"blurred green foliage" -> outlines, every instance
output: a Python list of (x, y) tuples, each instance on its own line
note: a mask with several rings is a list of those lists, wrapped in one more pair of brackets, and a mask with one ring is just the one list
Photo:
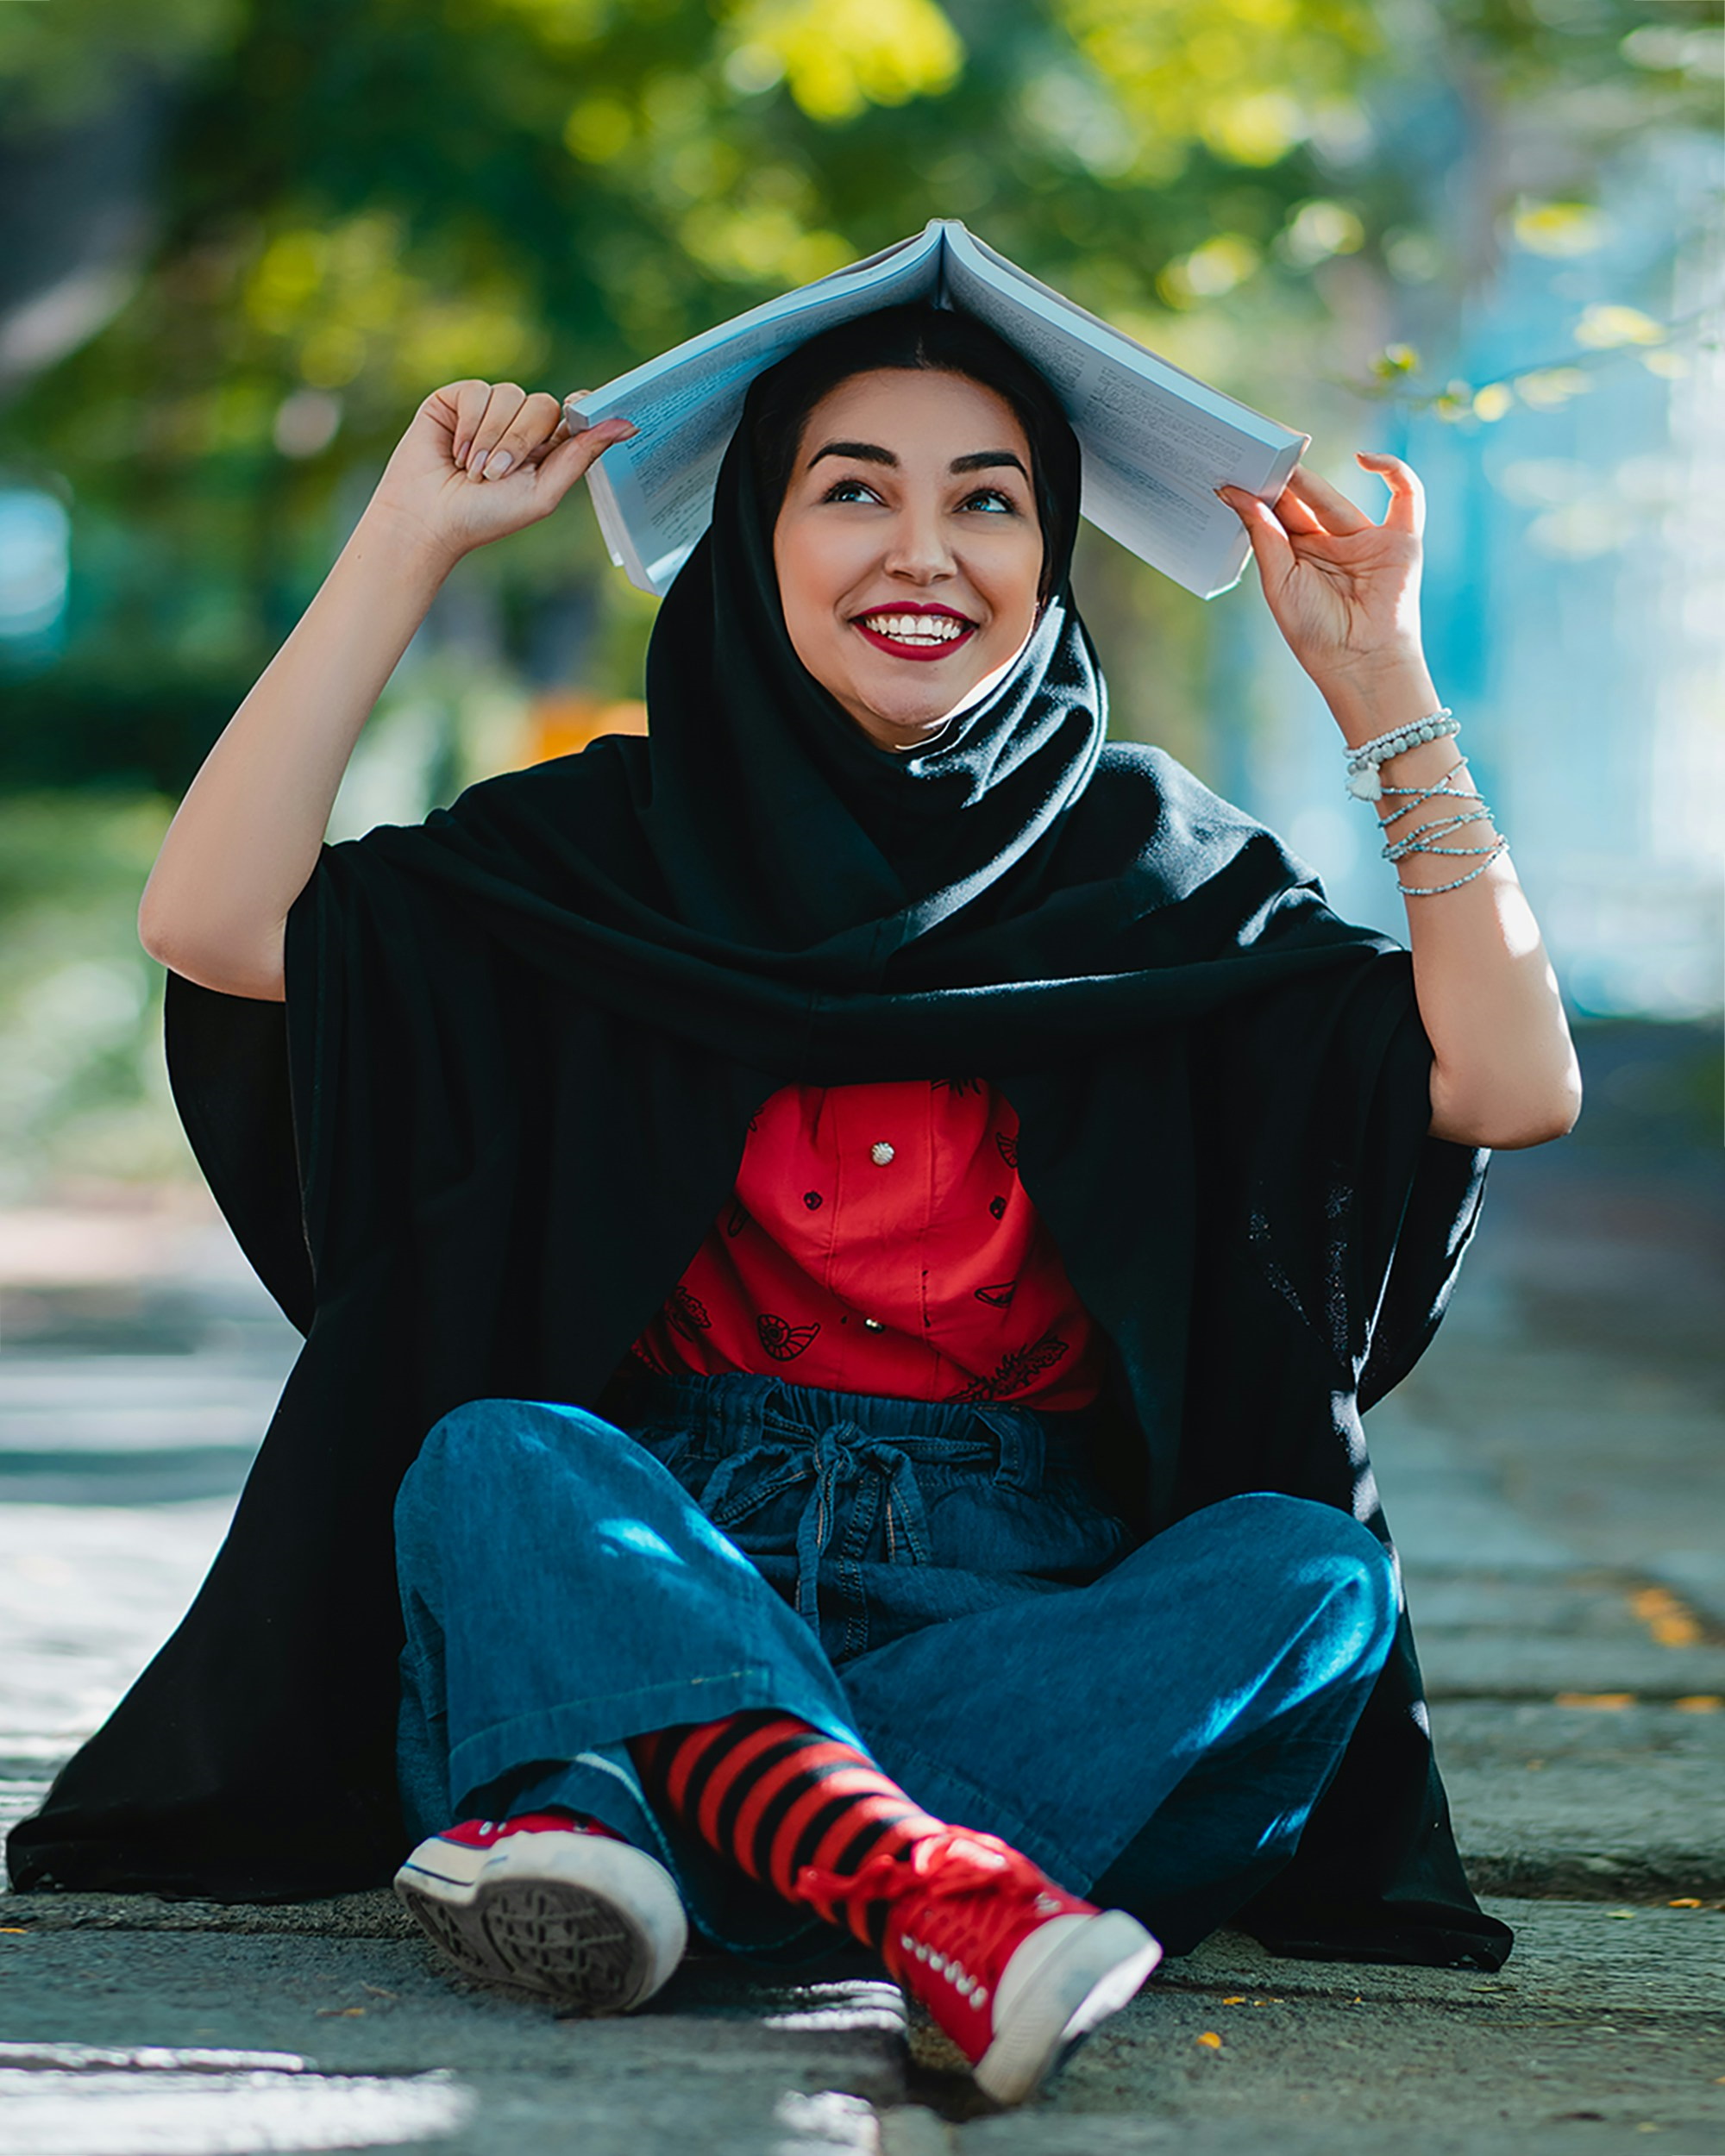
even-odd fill
[(131, 930), (140, 891), (167, 820), (169, 804), (148, 796), (87, 790), (0, 798), (0, 1203), (24, 1198), (48, 1180), (63, 1186), (185, 1173), (187, 1156), (169, 1106), (159, 1048), (161, 970), (147, 958)]
[[(0, 779), (66, 783), (129, 768), (175, 789), (300, 609), (414, 403), (437, 383), (470, 373), (569, 388), (604, 379), (732, 310), (918, 228), (932, 212), (962, 215), (1028, 267), (1250, 400), (1308, 425), (1326, 375), (1363, 367), (1339, 342), (1336, 279), (1384, 277), (1394, 255), (1452, 273), (1406, 136), (1435, 79), (1472, 101), (1603, 88), (1577, 159), (1683, 94), (1683, 70), (1628, 66), (1623, 44), (1683, 10), (1637, 0), (172, 0), (142, 11), (113, 0), (0, 9), (8, 135), (101, 125), (104, 104), (174, 85), (153, 243), (131, 295), (101, 331), (36, 379), (5, 416), (0, 458), (15, 476), (69, 488), (77, 504), (75, 608), (64, 656), (0, 732)], [(588, 520), (572, 515), (536, 550), (516, 544), (471, 566), (508, 599), (600, 569)]]
[[(166, 806), (310, 596), (416, 402), (438, 382), (471, 373), (567, 390), (598, 381), (756, 300), (950, 214), (1173, 359), (1293, 423), (1360, 434), (1364, 407), (1336, 385), (1349, 377), (1402, 395), (1416, 367), (1384, 296), (1412, 292), (1438, 318), (1482, 265), (1446, 200), (1444, 160), (1507, 106), (1566, 100), (1566, 147), (1540, 201), (1483, 205), (1485, 223), (1515, 206), (1514, 241), (1558, 253), (1584, 239), (1591, 172), (1617, 139), (1707, 110), (1711, 10), (1699, 0), (59, 0), (0, 8), (0, 155), (16, 170), (83, 156), (142, 111), (157, 141), (145, 244), (118, 254), (115, 300), (92, 332), (16, 387), (0, 419), (0, 480), (53, 492), (72, 505), (72, 598), (58, 649), (0, 662), (0, 789), (25, 790), (0, 823), (0, 1031), (28, 1045), (0, 1094), (0, 1148), (64, 1164), (67, 1148), (118, 1161), (154, 1018), (130, 915)], [(578, 508), (467, 563), (439, 616), (505, 676), (530, 666), (543, 621), (580, 598), (591, 622), (575, 647), (586, 687), (633, 693), (650, 611), (606, 571), (590, 517)], [(1157, 736), (1200, 768), (1215, 619), (1093, 536), (1081, 563), (1088, 609), (1111, 655), (1119, 725)], [(72, 1064), (44, 1044), (62, 1020)], [(1444, 388), (1458, 417), (1492, 415)]]

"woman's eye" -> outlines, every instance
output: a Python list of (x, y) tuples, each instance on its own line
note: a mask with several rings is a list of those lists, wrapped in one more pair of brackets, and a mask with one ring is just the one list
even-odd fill
[(989, 487), (978, 490), (966, 498), (961, 506), (965, 509), (980, 508), (996, 512), (1017, 513), (1017, 505), (1010, 496), (999, 488)]
[(875, 498), (873, 490), (858, 479), (847, 479), (834, 482), (822, 497), (823, 502), (845, 502)]

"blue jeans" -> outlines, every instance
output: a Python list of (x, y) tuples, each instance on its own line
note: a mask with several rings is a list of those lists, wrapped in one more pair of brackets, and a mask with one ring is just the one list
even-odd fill
[(461, 1819), (567, 1805), (602, 1820), (666, 1862), (706, 1937), (739, 1953), (789, 1958), (825, 1948), (832, 1934), (649, 1808), (626, 1745), (631, 1736), (774, 1707), (864, 1748), (932, 1814), (1005, 1838), (1068, 1888), (1131, 1908), (1179, 1952), (1216, 1927), (1284, 1865), (1336, 1766), (1390, 1645), (1398, 1601), (1391, 1562), (1368, 1530), (1333, 1507), (1273, 1493), (1237, 1496), (1189, 1516), (1136, 1547), (1089, 1470), (1084, 1418), (834, 1394), (755, 1376), (673, 1379), (630, 1378), (624, 1429), (574, 1407), (511, 1400), (474, 1401), (440, 1421), (402, 1485), (395, 1513), (398, 1569), (406, 1626), (398, 1759), (404, 1808), (416, 1839)]

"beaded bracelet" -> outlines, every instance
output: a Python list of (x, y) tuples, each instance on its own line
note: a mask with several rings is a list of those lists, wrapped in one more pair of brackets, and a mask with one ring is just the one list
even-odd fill
[(1389, 731), (1348, 751), (1346, 791), (1354, 798), (1371, 802), (1381, 799), (1383, 791), (1378, 768), (1395, 755), (1427, 743), (1456, 735), (1460, 727), (1448, 707), (1443, 707), (1422, 718)]
[(1413, 886), (1403, 884), (1400, 887), (1404, 896), (1437, 895), (1462, 887), (1484, 874), (1495, 858), (1508, 849), (1508, 838), (1500, 834), (1490, 847), (1468, 849), (1433, 847), (1413, 850), (1460, 856), (1485, 855), (1478, 866), (1463, 875), (1437, 886)]
[(1433, 798), (1458, 800), (1471, 799), (1484, 803), (1484, 797), (1473, 787), (1456, 787), (1451, 782), (1469, 768), (1469, 758), (1458, 750), (1456, 761), (1432, 785), (1422, 787), (1381, 786), (1380, 797), (1384, 799), (1402, 799), (1406, 805), (1381, 818), (1382, 828), (1386, 830)]
[(1472, 824), (1490, 820), (1491, 813), (1483, 796), (1471, 787), (1456, 787), (1450, 782), (1468, 767), (1466, 756), (1461, 755), (1434, 785), (1423, 788), (1382, 787), (1381, 795), (1402, 799), (1405, 805), (1381, 820), (1387, 835), (1389, 827), (1434, 797), (1478, 803), (1477, 809), (1446, 819), (1434, 819), (1400, 839), (1386, 837), (1381, 857), (1395, 864), (1413, 855), (1423, 853), (1457, 858), (1483, 856), (1477, 868), (1453, 880), (1436, 886), (1401, 886), (1405, 895), (1436, 895), (1464, 887), (1483, 874), (1508, 845), (1507, 837), (1496, 833), (1490, 845), (1473, 847), (1446, 846), (1430, 842), (1450, 836)]

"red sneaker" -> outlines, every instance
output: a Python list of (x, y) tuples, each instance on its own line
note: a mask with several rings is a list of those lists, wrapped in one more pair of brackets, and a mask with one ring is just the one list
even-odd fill
[(798, 1893), (819, 1903), (887, 1902), (888, 1906), (883, 1953), (889, 1972), (919, 1999), (971, 2062), (977, 2084), (999, 2103), (1015, 2103), (1032, 2095), (1076, 2043), (1133, 1997), (1161, 1959), (1161, 1945), (1124, 1910), (1101, 1911), (1057, 1886), (1023, 1855), (993, 1836), (950, 1827), (917, 1844), (905, 1858), (883, 1851), (850, 1877), (806, 1870), (797, 1879)]
[(687, 1945), (687, 1919), (676, 1886), (664, 1866), (605, 1826), (566, 1810), (520, 1815), (504, 1821), (466, 1821), (419, 1844), (396, 1874), (395, 1890), (435, 1944), (471, 1977), (553, 1995), (599, 2015), (629, 2011), (653, 1996), (674, 1972)]

